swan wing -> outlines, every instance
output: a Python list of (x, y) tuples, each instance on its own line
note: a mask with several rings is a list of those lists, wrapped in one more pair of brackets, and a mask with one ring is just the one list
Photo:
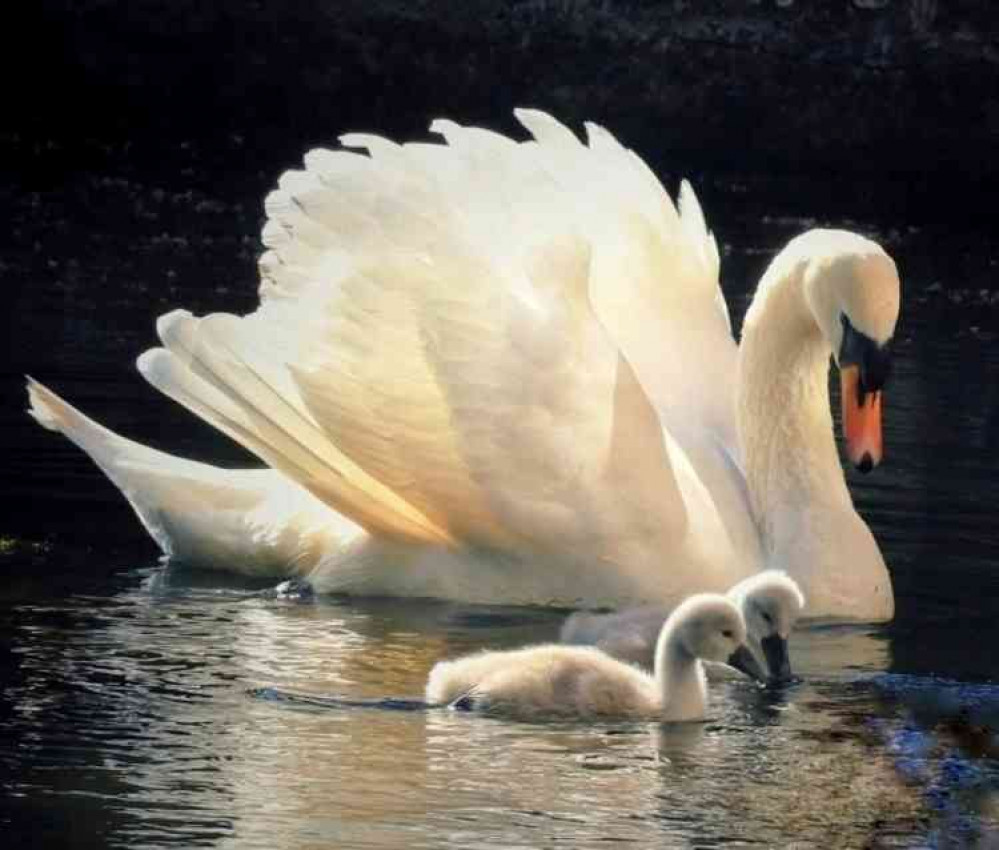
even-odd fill
[(719, 252), (692, 187), (683, 180), (676, 204), (646, 164), (599, 125), (587, 124), (587, 145), (545, 113), (521, 109), (516, 115), (531, 133), (545, 169), (571, 200), (575, 220), (592, 247), (590, 294), (594, 312), (628, 361), (664, 426), (671, 459), (692, 524), (688, 536), (724, 560), (736, 553), (749, 569), (760, 559), (759, 538), (751, 513), (743, 474), (735, 420), (735, 385), (737, 370), (737, 349), (719, 279)]
[(682, 181), (676, 205), (650, 168), (602, 127), (588, 122), (586, 146), (547, 114), (521, 109), (516, 115), (533, 134), (547, 170), (572, 198), (576, 213), (593, 246), (591, 293), (596, 313), (634, 367), (641, 382), (671, 433), (686, 445), (688, 436), (703, 436), (705, 429), (731, 449), (735, 447), (734, 387), (737, 347), (732, 335), (729, 312), (719, 284), (719, 252), (694, 191), (686, 180)]
[(553, 174), (544, 139), (518, 144), (494, 133), (438, 121), (433, 126), (447, 144), (397, 145), (376, 137), (353, 135), (342, 140), (367, 152), (312, 151), (303, 170), (286, 173), (267, 201), (260, 307), (249, 316), (170, 314), (159, 322), (163, 346), (140, 358), (140, 369), (155, 385), (242, 443), (339, 512), (373, 531), (399, 539), (578, 554), (589, 559), (631, 563), (683, 538), (687, 520), (656, 411), (630, 363), (598, 317), (589, 298), (595, 238), (576, 208), (577, 197)]

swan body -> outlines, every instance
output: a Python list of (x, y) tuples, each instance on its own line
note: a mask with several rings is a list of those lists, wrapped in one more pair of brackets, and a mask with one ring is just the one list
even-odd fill
[[(795, 581), (785, 574), (775, 570), (766, 570), (738, 583), (725, 595), (739, 607), (747, 626), (747, 644), (760, 665), (765, 665), (770, 681), (785, 681), (792, 675), (786, 647), (790, 634), (804, 606), (804, 598)], [(660, 605), (647, 605), (608, 614), (578, 612), (567, 618), (560, 631), (560, 642), (572, 645), (592, 645), (614, 658), (649, 669), (653, 667), (656, 641), (670, 610)], [(708, 674), (721, 673), (713, 664), (705, 664)]]
[(709, 700), (701, 659), (720, 661), (732, 659), (757, 675), (763, 676), (745, 645), (746, 627), (738, 608), (722, 595), (698, 594), (685, 600), (661, 627), (656, 646), (653, 675), (614, 659), (594, 647), (545, 645), (504, 652), (488, 652), (436, 664), (429, 676), (425, 695), (428, 703), (529, 717), (564, 715), (587, 717), (636, 717), (674, 721), (702, 720)]
[[(776, 256), (760, 283), (737, 347), (719, 285), (719, 252), (691, 188), (683, 183), (676, 205), (642, 161), (599, 126), (587, 125), (587, 144), (543, 112), (516, 112), (533, 138), (519, 143), (489, 131), (436, 120), (443, 144), (403, 144), (357, 133), (342, 137), (343, 150), (315, 150), (267, 196), (259, 307), (248, 315), (169, 313), (157, 322), (162, 346), (140, 356), (138, 369), (153, 385), (258, 455), (271, 471), (214, 470), (112, 439), (94, 422), (48, 415), (45, 407), (69, 408), (52, 393), (32, 392), (37, 419), (79, 442), (122, 490), (165, 552), (216, 568), (307, 576), (319, 590), (438, 597), (474, 602), (592, 607), (678, 602), (694, 591), (722, 591), (767, 566), (784, 569), (802, 585), (811, 615), (888, 620), (894, 611), (890, 579), (877, 545), (849, 499), (834, 441), (826, 384), (830, 354), (844, 375), (848, 454), (865, 470), (880, 459), (879, 414), (887, 347), (899, 311), (899, 283), (893, 262), (877, 244), (851, 233), (816, 229), (798, 237)], [(231, 545), (212, 539), (221, 527)]]

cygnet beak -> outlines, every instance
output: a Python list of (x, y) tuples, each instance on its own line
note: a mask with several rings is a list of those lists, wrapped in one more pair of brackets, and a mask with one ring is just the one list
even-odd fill
[(784, 683), (789, 681), (792, 676), (788, 653), (788, 643), (786, 639), (777, 634), (773, 634), (762, 639), (761, 645), (769, 670), (769, 681), (773, 683)]
[(727, 664), (732, 667), (750, 677), (760, 682), (767, 682), (767, 676), (761, 667), (753, 654), (745, 644), (741, 644), (732, 655), (727, 659)]

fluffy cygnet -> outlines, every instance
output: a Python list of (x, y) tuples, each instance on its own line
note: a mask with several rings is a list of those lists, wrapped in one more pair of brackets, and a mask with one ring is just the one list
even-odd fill
[(725, 596), (701, 593), (685, 600), (662, 625), (656, 644), (653, 675), (615, 659), (596, 648), (550, 644), (508, 651), (482, 653), (439, 663), (431, 670), (426, 691), (427, 702), (460, 709), (490, 711), (528, 718), (548, 716), (637, 717), (674, 721), (703, 719), (707, 704), (707, 687), (701, 660), (724, 661), (760, 680), (766, 677), (746, 644), (746, 625), (738, 606)]

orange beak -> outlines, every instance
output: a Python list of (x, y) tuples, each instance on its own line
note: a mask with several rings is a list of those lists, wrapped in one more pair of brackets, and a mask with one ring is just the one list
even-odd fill
[(862, 398), (859, 385), (860, 377), (859, 368), (853, 364), (841, 369), (842, 424), (845, 438), (847, 455), (851, 463), (862, 472), (868, 472), (881, 462), (883, 451), (881, 420), (881, 392), (865, 392)]

